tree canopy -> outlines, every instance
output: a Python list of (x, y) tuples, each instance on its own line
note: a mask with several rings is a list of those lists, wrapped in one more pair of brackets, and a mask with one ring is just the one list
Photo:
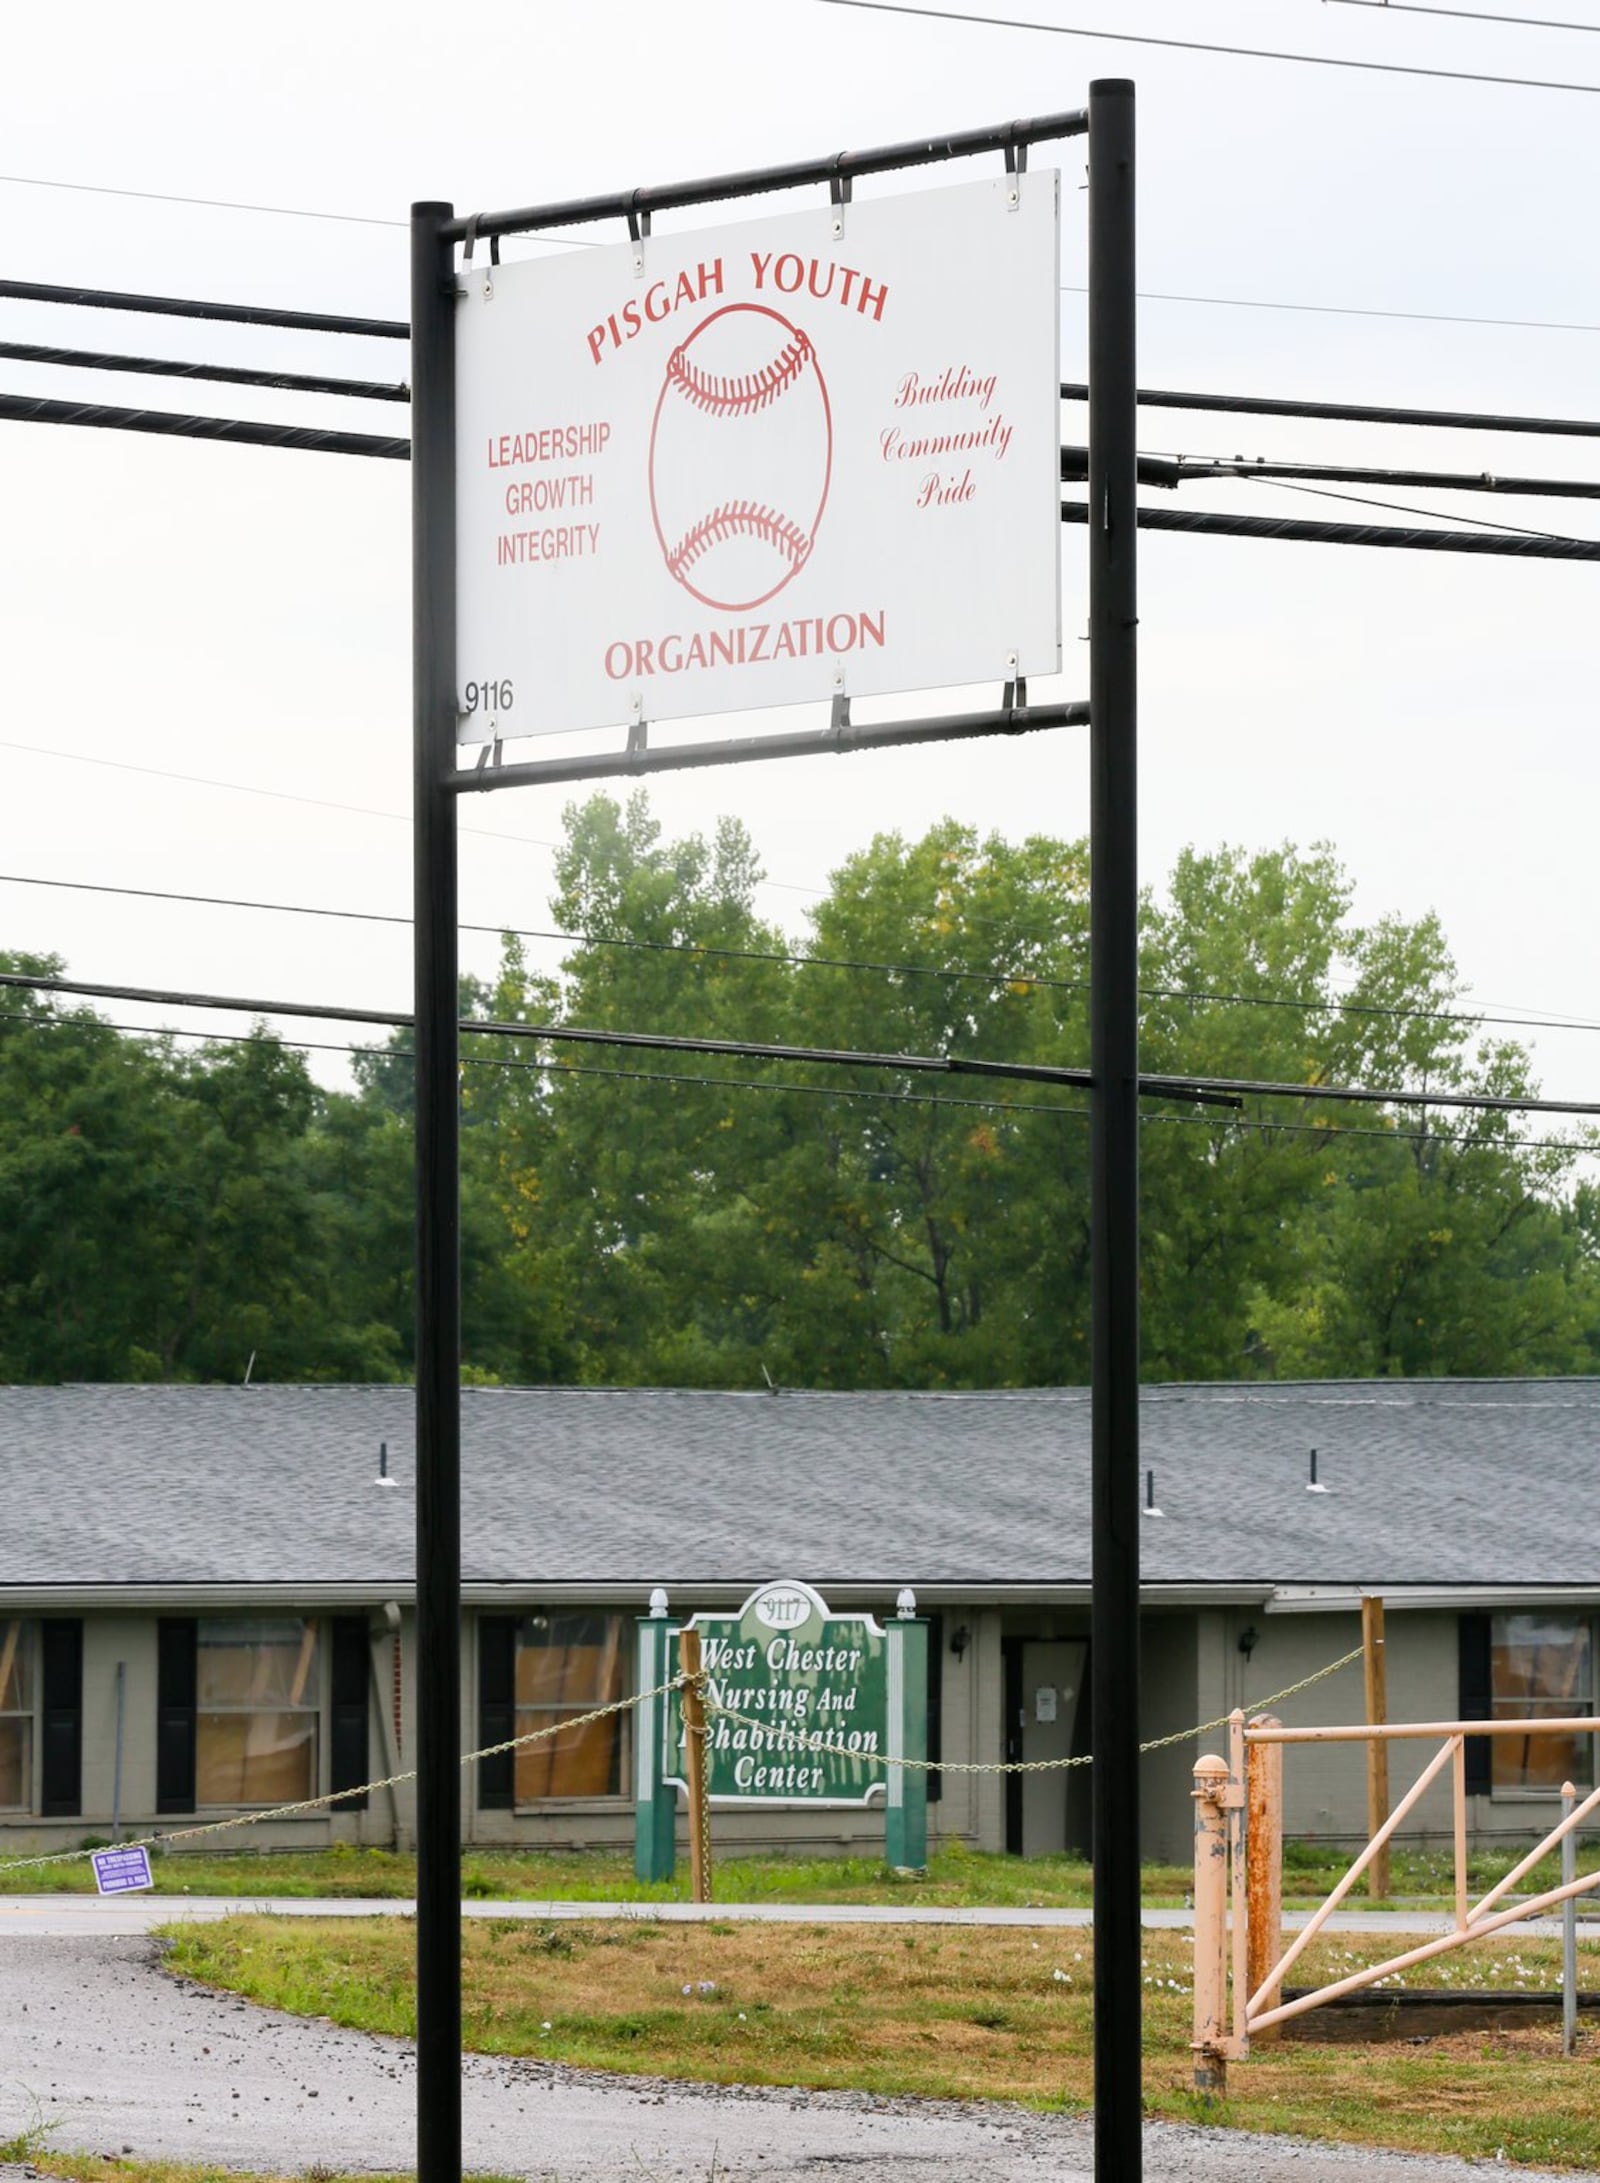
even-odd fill
[[(1088, 1102), (1070, 1086), (580, 1046), (468, 1030), (461, 1085), (464, 1366), (477, 1379), (635, 1384), (958, 1387), (1072, 1382), (1088, 1375)], [(408, 1377), (412, 1359), (410, 1058), (405, 1034), (355, 1056), (353, 1090), (331, 1093), (264, 1027), (237, 1044), (131, 1036), (49, 994), (0, 992), (0, 1379), (240, 1379), (368, 1379)], [(1153, 1379), (1589, 1372), (1600, 1362), (1600, 1193), (1584, 1176), (1585, 1137), (1531, 1139), (1510, 1114), (1250, 1096), (1239, 1111), (1147, 1100), (1141, 1133), (1144, 1374)], [(667, 841), (643, 797), (595, 796), (568, 811), (551, 909), (571, 941), (557, 977), (539, 976), (508, 933), (494, 984), (464, 983), (463, 1019), (1083, 1066), (1088, 1056), (1088, 844), (1035, 836), (1014, 844), (949, 819), (914, 841), (885, 833), (840, 865), (799, 943), (757, 915), (760, 862), (742, 827)], [(1150, 1072), (1530, 1095), (1526, 1052), (1483, 1035), (1436, 919), (1356, 921), (1351, 883), (1329, 848), (1186, 851), (1142, 915), (1143, 1063)], [(6, 966), (51, 974), (55, 960), (4, 956)]]

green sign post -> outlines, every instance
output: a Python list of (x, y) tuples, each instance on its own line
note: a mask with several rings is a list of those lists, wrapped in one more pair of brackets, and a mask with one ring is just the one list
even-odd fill
[[(915, 1617), (912, 1595), (903, 1592), (897, 1619), (882, 1627), (867, 1613), (834, 1614), (811, 1586), (790, 1580), (763, 1586), (734, 1614), (696, 1614), (707, 1680), (707, 1785), (711, 1807), (886, 1807), (886, 1859), (899, 1868), (920, 1869), (926, 1865), (927, 1771), (897, 1762), (926, 1756), (927, 1624)], [(677, 1789), (687, 1790), (683, 1709), (678, 1691), (641, 1708), (637, 1762), (636, 1871), (645, 1880), (671, 1876)], [(676, 1672), (678, 1627), (666, 1618), (664, 1595), (657, 1594), (640, 1628), (640, 1689), (652, 1689)]]

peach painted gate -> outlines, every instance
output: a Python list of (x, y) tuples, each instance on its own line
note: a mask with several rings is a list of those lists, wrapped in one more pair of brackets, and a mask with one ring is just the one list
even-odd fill
[[(1567, 1794), (1565, 1815), (1519, 1863), (1475, 1903), (1468, 1899), (1465, 1743), (1470, 1736), (1594, 1736), (1600, 1729), (1595, 1717), (1286, 1728), (1268, 1715), (1246, 1720), (1237, 1709), (1230, 1718), (1230, 1757), (1203, 1756), (1194, 1767), (1195, 1875), (1194, 2079), (1197, 2090), (1221, 2095), (1228, 2061), (1248, 2057), (1252, 2037), (1271, 2036), (1285, 2020), (1539, 1914), (1600, 1886), (1600, 1871), (1565, 1883), (1509, 1907), (1497, 1907), (1525, 1875), (1600, 1806), (1600, 1787), (1578, 1800)], [(1304, 1928), (1284, 1947), (1281, 1925), (1282, 1771), (1284, 1746), (1369, 1740), (1437, 1742), (1439, 1748)], [(1454, 1922), (1452, 1930), (1286, 2003), (1280, 1999), (1283, 1980), (1415, 1806), (1448, 1768), (1453, 1792)]]

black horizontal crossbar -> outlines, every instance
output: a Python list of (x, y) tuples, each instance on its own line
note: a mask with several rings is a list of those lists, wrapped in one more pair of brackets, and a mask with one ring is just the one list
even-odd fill
[(751, 760), (826, 755), (992, 735), (1014, 735), (1088, 723), (1090, 709), (1084, 700), (1030, 707), (1004, 707), (996, 711), (936, 716), (919, 720), (863, 724), (845, 723), (837, 727), (598, 754), (574, 755), (502, 765), (489, 764), (453, 775), (454, 786), (464, 792), (483, 791), (505, 786), (572, 783), (599, 778), (629, 777), (663, 771), (715, 767)]
[(1013, 152), (1031, 144), (1086, 134), (1089, 125), (1086, 108), (856, 152), (845, 151), (806, 160), (662, 186), (653, 186), (514, 210), (482, 213), (441, 223), (442, 239), (459, 243), (471, 232), (481, 238), (631, 216), (734, 199), (997, 152)]

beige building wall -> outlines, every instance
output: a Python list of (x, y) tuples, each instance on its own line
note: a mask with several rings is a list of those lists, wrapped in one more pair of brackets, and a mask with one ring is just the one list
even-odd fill
[[(1259, 1608), (1148, 1609), (1143, 1622), (1143, 1740), (1161, 1738), (1243, 1706), (1247, 1711), (1360, 1644), (1356, 1613), (1271, 1613)], [(156, 1813), (157, 1617), (144, 1610), (84, 1613), (82, 1813), (66, 1820), (0, 1817), (0, 1846), (14, 1856), (66, 1848), (111, 1835), (116, 1801), (116, 1687), (119, 1662), (125, 1672), (120, 1822), (124, 1836), (174, 1833), (212, 1817)], [(994, 1767), (1004, 1757), (1004, 1640), (1086, 1636), (1086, 1609), (943, 1605), (941, 1615), (943, 1757), (948, 1765)], [(462, 1831), (467, 1850), (494, 1845), (627, 1849), (633, 1841), (632, 1796), (579, 1800), (521, 1813), (477, 1810), (475, 1767), (461, 1773)], [(1390, 1719), (1451, 1719), (1458, 1709), (1458, 1619), (1454, 1611), (1408, 1611), (1391, 1605), (1387, 1617)], [(1364, 1837), (1367, 1810), (1364, 1745), (1289, 1747), (1284, 1767), (1287, 1836), (1355, 1844)], [(199, 1839), (196, 1849), (252, 1851), (342, 1843), (413, 1846), (415, 1833), (414, 1783), (374, 1790), (366, 1812), (320, 1813)], [(811, 1854), (882, 1855), (882, 1805), (857, 1810), (717, 1813), (714, 1838), (722, 1855), (777, 1846)], [(1146, 1860), (1183, 1864), (1192, 1852), (1192, 1765), (1202, 1750), (1226, 1754), (1224, 1729), (1147, 1755), (1141, 1770), (1141, 1847)], [(400, 1623), (404, 1702), (397, 1730), (393, 1702), (394, 1634), (380, 1607), (370, 1612), (369, 1764), (374, 1779), (415, 1766), (415, 1623), (409, 1608)], [(999, 1772), (947, 1772), (929, 1812), (930, 1842), (963, 1841), (996, 1854), (1006, 1847), (1006, 1781)], [(1358, 1723), (1365, 1713), (1359, 1660), (1285, 1703), (1281, 1714), (1294, 1725)], [(1482, 1797), (1468, 1811), (1474, 1841), (1526, 1842), (1552, 1822), (1551, 1798)], [(1412, 1845), (1446, 1847), (1452, 1830), (1448, 1777), (1421, 1802), (1399, 1837)], [(464, 1741), (477, 1742), (477, 1617), (469, 1614), (464, 1631), (461, 1694)], [(1397, 1800), (1431, 1754), (1431, 1745), (1391, 1745), (1391, 1796)], [(969, 1640), (958, 1657), (949, 1641), (963, 1627)], [(1248, 1657), (1239, 1645), (1247, 1630), (1255, 1633)]]

